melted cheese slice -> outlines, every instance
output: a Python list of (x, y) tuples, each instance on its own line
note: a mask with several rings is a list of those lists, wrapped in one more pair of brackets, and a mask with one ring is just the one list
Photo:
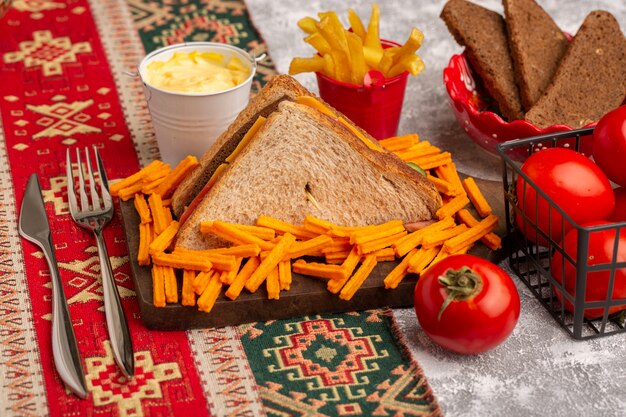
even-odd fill
[(379, 145), (366, 138), (358, 129), (356, 129), (352, 123), (342, 117), (337, 117), (336, 114), (321, 102), (314, 97), (310, 96), (301, 96), (296, 99), (297, 103), (309, 106), (333, 118), (341, 123), (345, 126), (352, 132), (369, 148), (376, 151), (382, 152), (383, 148)]

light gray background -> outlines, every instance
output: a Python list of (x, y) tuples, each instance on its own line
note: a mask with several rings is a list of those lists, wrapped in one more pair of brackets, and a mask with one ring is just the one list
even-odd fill
[[(610, 336), (592, 341), (576, 342), (568, 336), (516, 278), (523, 307), (520, 320), (511, 337), (502, 345), (490, 352), (472, 357), (457, 356), (446, 352), (434, 345), (419, 328), (413, 310), (399, 309), (396, 314), (412, 352), (424, 370), (445, 414), (452, 416), (626, 416), (626, 334)], [(483, 178), (498, 180), (500, 175), (499, 161), (472, 143), (458, 125), (449, 107), (442, 81), (442, 72), (451, 55), (461, 51), (438, 16), (445, 1), (381, 1), (381, 37), (401, 42), (405, 41), (413, 25), (425, 32), (425, 42), (419, 52), (426, 64), (426, 70), (416, 78), (410, 76), (399, 133), (418, 132), (421, 138), (452, 152), (457, 165), (462, 172)], [(295, 24), (303, 16), (315, 16), (318, 11), (335, 10), (347, 26), (347, 7), (353, 7), (365, 22), (369, 19), (371, 1), (306, 1), (246, 0), (253, 20), (268, 44), (270, 53), (280, 73), (287, 73), (291, 58), (296, 56), (307, 57), (312, 55), (313, 49), (302, 41), (303, 35)], [(624, 31), (626, 27), (626, 1), (620, 0), (585, 1), (540, 0), (540, 4), (549, 12), (562, 29), (574, 34), (588, 13), (597, 8), (614, 13)], [(317, 91), (315, 79), (310, 73), (296, 76), (308, 88)], [(501, 2), (490, 0), (477, 3), (502, 13)]]

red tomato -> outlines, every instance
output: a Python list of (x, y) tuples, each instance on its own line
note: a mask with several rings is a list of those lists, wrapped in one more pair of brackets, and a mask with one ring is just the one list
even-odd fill
[(601, 118), (594, 130), (593, 137), (593, 157), (597, 164), (612, 181), (622, 186), (626, 186), (626, 170), (624, 166), (626, 159), (626, 104), (608, 113)]
[[(615, 228), (603, 231), (590, 233), (587, 258), (589, 266), (612, 263), (613, 259), (613, 253), (616, 236)], [(586, 279), (585, 302), (597, 301), (606, 301), (610, 276), (610, 270), (588, 272)], [(557, 250), (552, 259), (552, 274), (557, 282), (563, 283), (563, 276), (565, 280), (564, 285), (566, 291), (575, 297), (576, 271), (572, 263), (567, 261), (563, 262), (563, 255)], [(626, 268), (621, 268), (616, 270), (612, 299), (626, 298)], [(562, 246), (564, 250), (572, 259), (576, 260), (577, 254), (578, 232), (575, 228), (566, 235)], [(619, 238), (618, 247), (617, 262), (626, 262), (626, 229), (622, 229)], [(604, 308), (585, 309), (584, 315), (587, 319), (601, 317), (604, 313)], [(610, 307), (609, 314), (626, 309), (626, 305)], [(567, 310), (573, 313), (574, 309), (572, 303), (565, 299), (564, 305)], [(586, 226), (609, 224), (609, 222), (600, 221), (586, 224)], [(555, 289), (555, 294), (559, 302), (562, 297), (560, 291)]]
[(608, 220), (615, 222), (622, 222), (626, 221), (626, 187), (620, 187), (613, 190), (615, 197), (615, 207), (613, 212)]
[[(476, 354), (492, 349), (504, 341), (512, 332), (518, 320), (520, 312), (520, 300), (516, 287), (508, 274), (496, 265), (484, 259), (469, 255), (453, 255), (439, 262), (430, 268), (420, 277), (415, 288), (414, 299), (417, 317), (425, 333), (437, 344), (452, 351), (463, 354)], [(449, 290), (451, 286), (463, 287), (467, 295)], [(446, 300), (451, 297), (450, 303), (445, 307)]]
[[(609, 180), (595, 163), (586, 157), (572, 150), (563, 148), (550, 148), (538, 152), (530, 156), (520, 168), (534, 183), (578, 224), (607, 219), (614, 209), (615, 199)], [(524, 181), (523, 177), (518, 176), (516, 187), (517, 204), (528, 218), (525, 223), (521, 214), (516, 216), (517, 225), (528, 239), (541, 245), (548, 246), (548, 242), (542, 235), (535, 231), (533, 224), (556, 242), (561, 241), (564, 235), (572, 226), (568, 221), (563, 222), (562, 217), (554, 207), (550, 208), (547, 200), (537, 193), (534, 187)]]

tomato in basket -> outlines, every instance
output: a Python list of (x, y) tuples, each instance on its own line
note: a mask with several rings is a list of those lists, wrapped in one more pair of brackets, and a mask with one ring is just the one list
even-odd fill
[[(615, 204), (615, 199), (609, 180), (599, 167), (588, 158), (570, 149), (562, 148), (550, 148), (536, 152), (526, 160), (521, 169), (548, 197), (578, 224), (607, 219), (613, 211)], [(550, 206), (548, 200), (539, 194), (533, 186), (520, 175), (517, 179), (516, 189), (517, 205), (527, 218), (517, 212), (516, 223), (528, 239), (541, 245), (548, 246), (548, 240), (535, 230), (534, 224), (554, 241), (558, 243), (572, 226), (568, 221), (564, 220), (556, 208)]]
[[(591, 232), (589, 236), (588, 252), (586, 261), (589, 266), (600, 265), (606, 265), (606, 269), (588, 272), (586, 278), (585, 302), (605, 301), (608, 293), (610, 276), (609, 264), (614, 261), (613, 257), (616, 235), (616, 229), (612, 228), (607, 230)], [(575, 295), (576, 283), (576, 270), (573, 264), (563, 259), (563, 255), (559, 251), (555, 251), (552, 260), (552, 274), (556, 281), (564, 285), (566, 291), (573, 296)], [(612, 299), (626, 298), (626, 268), (619, 268), (615, 273)], [(566, 235), (562, 246), (566, 254), (575, 260), (578, 254), (578, 230), (573, 229)], [(616, 262), (626, 262), (626, 228), (622, 228), (619, 238)], [(590, 319), (601, 317), (604, 313), (604, 307), (585, 309), (584, 317)], [(573, 313), (575, 306), (566, 298), (564, 302), (565, 309)], [(626, 305), (620, 305), (609, 308), (609, 314), (626, 309)], [(600, 221), (586, 224), (583, 226), (590, 226), (607, 224), (611, 222)], [(555, 294), (559, 302), (562, 297), (561, 292), (555, 289)]]
[(626, 186), (626, 168), (624, 164), (626, 160), (626, 104), (608, 113), (601, 118), (594, 130), (593, 137), (593, 155), (594, 159), (607, 176), (612, 181), (622, 186)]
[(431, 267), (420, 277), (415, 288), (414, 299), (417, 317), (424, 332), (437, 344), (456, 353), (467, 354), (477, 354), (496, 347), (510, 335), (518, 320), (520, 313), (520, 300), (516, 287), (509, 275), (499, 267), (487, 260), (471, 255), (453, 255), (442, 260)]
[(626, 187), (620, 187), (615, 189), (614, 188), (615, 202), (615, 207), (613, 212), (608, 220), (615, 222), (626, 222)]

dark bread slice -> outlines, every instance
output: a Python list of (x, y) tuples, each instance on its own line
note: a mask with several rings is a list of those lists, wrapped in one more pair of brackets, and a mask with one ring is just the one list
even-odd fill
[(514, 73), (512, 60), (510, 54), (504, 20), (500, 14), (464, 0), (450, 0), (443, 8), (441, 15), (449, 30), (459, 44), (466, 47), (466, 54), (472, 66), (481, 78), (488, 92), (498, 103), (502, 115), (510, 121), (523, 118), (522, 107)]
[(177, 188), (172, 197), (172, 207), (175, 217), (180, 218), (186, 208), (209, 180), (219, 165), (230, 155), (259, 116), (267, 117), (277, 109), (279, 103), (285, 100), (294, 100), (301, 95), (312, 95), (292, 77), (285, 75), (278, 75), (271, 80), (256, 96), (251, 99), (249, 104), (237, 117), (224, 133), (219, 136), (214, 143), (202, 156), (199, 160), (199, 166), (192, 173), (187, 176)]
[(528, 111), (547, 89), (569, 45), (569, 41), (550, 16), (535, 0), (503, 0), (508, 39), (521, 99), (524, 110)]
[(439, 193), (427, 179), (391, 153), (371, 150), (349, 129), (334, 118), (308, 106), (284, 101), (266, 122), (205, 195), (182, 225), (177, 235), (176, 246), (192, 249), (204, 249), (224, 244), (216, 238), (200, 234), (198, 225), (201, 220), (220, 220), (232, 223), (253, 224), (260, 215), (269, 215), (294, 224), (301, 224), (307, 214), (344, 226), (356, 226), (381, 223), (397, 218), (406, 223), (431, 220), (442, 203)]
[(605, 11), (593, 11), (586, 18), (563, 58), (551, 84), (544, 94), (526, 115), (526, 120), (541, 128), (556, 124), (564, 124), (574, 128), (579, 128), (591, 122), (599, 120), (604, 114), (622, 104), (626, 95), (626, 41), (617, 21), (611, 14)]

